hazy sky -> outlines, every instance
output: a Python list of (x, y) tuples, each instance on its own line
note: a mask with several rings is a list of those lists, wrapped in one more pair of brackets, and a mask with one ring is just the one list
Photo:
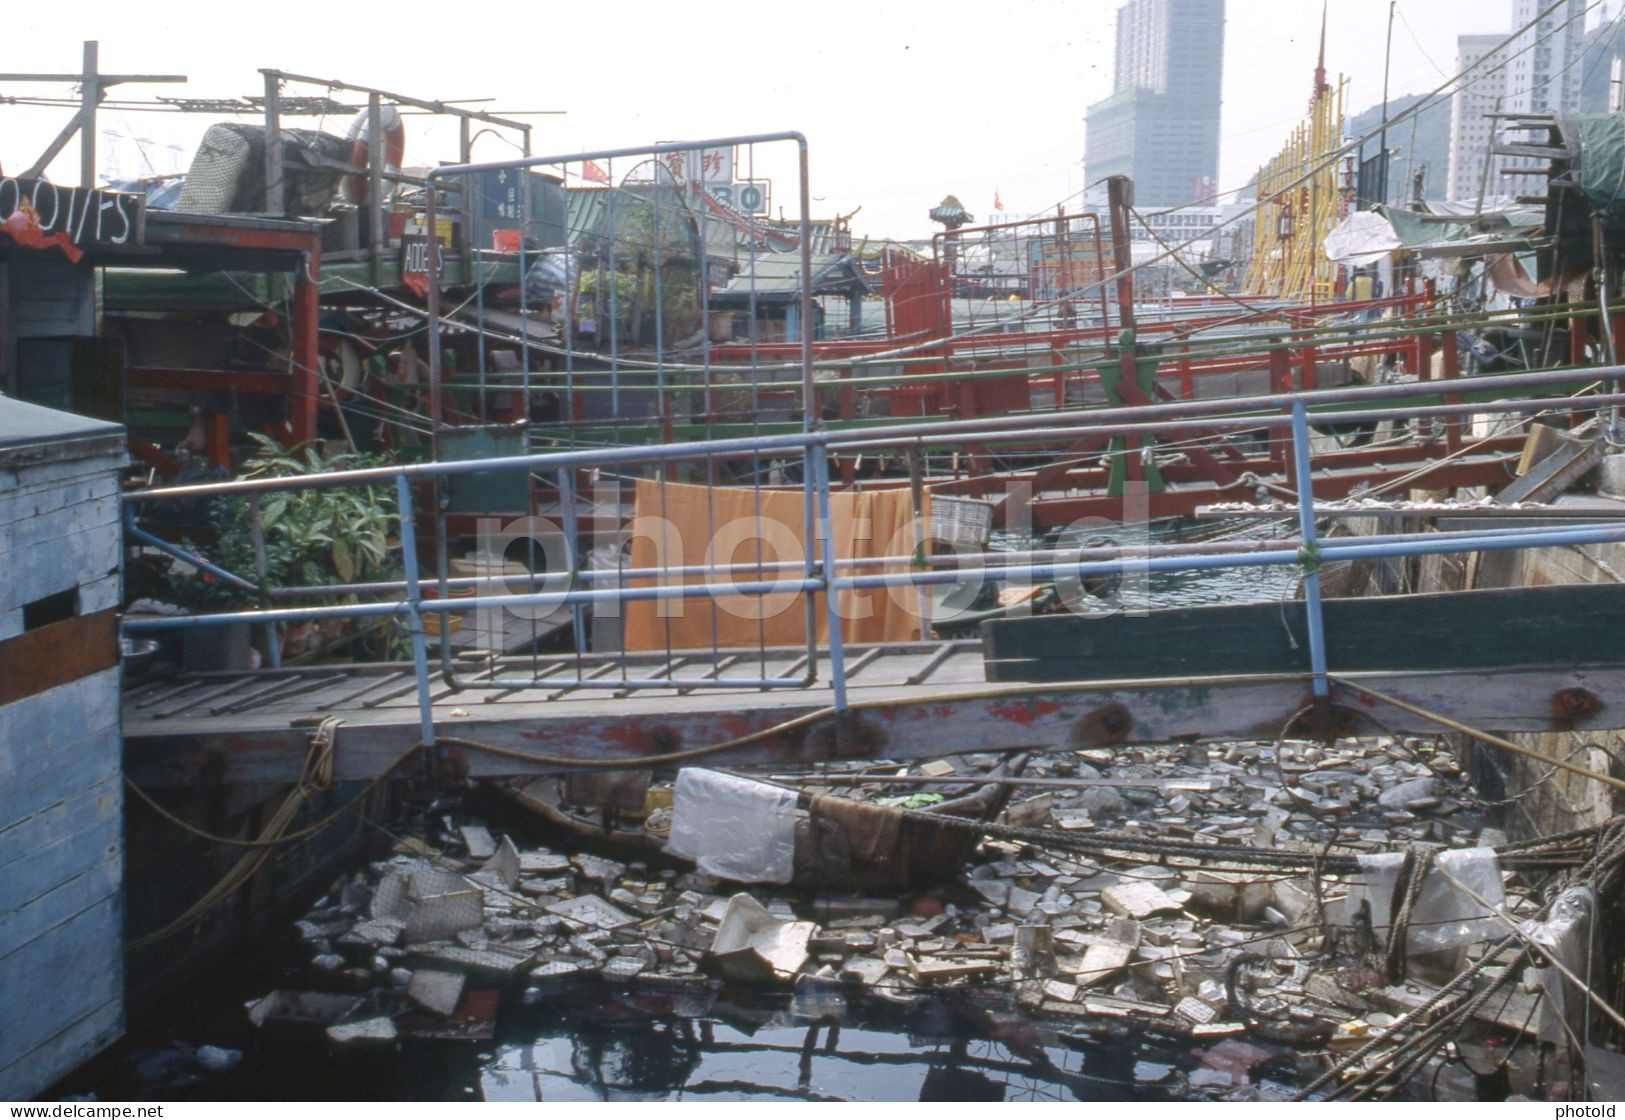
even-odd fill
[[(186, 86), (123, 86), (118, 97), (237, 96), (261, 92), (260, 66), (372, 85), (425, 98), (491, 98), (490, 111), (556, 109), (566, 115), (534, 117), (533, 151), (541, 155), (796, 128), (809, 136), (815, 216), (863, 208), (853, 224), (860, 235), (910, 237), (933, 231), (925, 212), (951, 191), (981, 220), (990, 217), (996, 190), (1008, 215), (1047, 210), (1081, 190), (1084, 109), (1111, 91), (1113, 17), (1119, 0), (1006, 0), (1001, 4), (828, 0), (814, 4), (530, 3), (284, 3), (268, 6), (167, 0), (159, 4), (92, 3), (65, 20), (48, 5), (25, 5), (7, 13), (0, 72), (76, 71), (84, 38), (99, 39), (103, 71), (187, 74)], [(1312, 80), (1322, 7), (1311, 0), (1227, 0), (1220, 189), (1239, 187), (1278, 149), (1304, 111)], [(1510, 31), (1511, 0), (1399, 0), (1393, 33), (1390, 95), (1432, 90), (1453, 72), (1457, 33)], [(1387, 0), (1332, 0), (1328, 14), (1327, 67), (1351, 79), (1347, 108), (1355, 112), (1381, 100)], [(168, 144), (190, 150), (210, 118), (108, 109), (99, 127), (130, 139), (107, 153), (133, 172), (141, 137), (154, 169), (166, 170)], [(33, 160), (67, 118), (68, 110), (0, 106), (5, 124), (0, 166), (15, 174)], [(456, 126), (409, 120), (407, 163), (455, 157)], [(793, 173), (764, 154), (776, 207), (794, 213)], [(490, 135), (476, 145), (475, 158), (506, 159), (514, 150)], [(0, 96), (68, 93), (66, 86), (4, 84)], [(78, 169), (76, 145), (51, 170), (52, 179), (72, 184)]]

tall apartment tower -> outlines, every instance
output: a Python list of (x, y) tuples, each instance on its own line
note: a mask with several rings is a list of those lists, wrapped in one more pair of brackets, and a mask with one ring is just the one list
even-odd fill
[[(1478, 197), (1481, 189), (1488, 195), (1501, 194), (1501, 183), (1485, 180), (1485, 165), (1493, 129), (1489, 114), (1500, 111), (1505, 97), (1506, 84), (1503, 70), (1487, 74), (1456, 92), (1452, 97), (1450, 144), (1446, 196), (1451, 200), (1470, 200)], [(1477, 64), (1506, 37), (1501, 34), (1459, 35), (1456, 72), (1460, 73)], [(1474, 74), (1492, 68), (1493, 61)]]
[(1128, 0), (1117, 10), (1114, 94), (1087, 108), (1084, 169), (1090, 182), (1111, 175), (1128, 175), (1134, 180), (1137, 203), (1162, 206), (1211, 201), (1217, 188), (1225, 0)]
[[(1475, 79), (1453, 96), (1448, 195), (1453, 200), (1475, 199), (1481, 191), (1491, 196), (1543, 190), (1538, 179), (1502, 174), (1501, 169), (1529, 165), (1538, 173), (1545, 165), (1525, 159), (1497, 156), (1486, 180), (1483, 167), (1495, 135), (1486, 113), (1537, 114), (1578, 112), (1583, 74), (1580, 64), (1585, 45), (1585, 0), (1564, 0), (1563, 5), (1522, 31), (1500, 55), (1475, 73)], [(1464, 35), (1458, 38), (1458, 70), (1481, 59), (1507, 35)], [(1551, 0), (1512, 0), (1512, 31), (1532, 22)]]
[[(1584, 50), (1585, 0), (1565, 0), (1563, 5), (1520, 34), (1510, 49), (1518, 56), (1506, 67), (1507, 85), (1503, 111), (1515, 113), (1557, 113), (1578, 111), (1583, 74), (1579, 62)], [(1550, 0), (1514, 0), (1512, 26), (1517, 29), (1529, 23), (1545, 8), (1550, 6)]]

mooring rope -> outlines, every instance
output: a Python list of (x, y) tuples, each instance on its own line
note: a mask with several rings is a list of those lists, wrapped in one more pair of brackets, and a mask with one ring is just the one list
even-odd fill
[(230, 897), (260, 871), (276, 848), (313, 835), (364, 804), (369, 794), (388, 778), (418, 747), (406, 752), (347, 805), (311, 827), (292, 834), (287, 830), (309, 802), (332, 788), (337, 733), (342, 720), (328, 716), (310, 737), (310, 744), (300, 778), (253, 842), (209, 834), (163, 809), (131, 782), (126, 783), (166, 820), (190, 834), (212, 842), (249, 849), (221, 879), (183, 913), (157, 930), (127, 944), (126, 953), (136, 953), (189, 928)]

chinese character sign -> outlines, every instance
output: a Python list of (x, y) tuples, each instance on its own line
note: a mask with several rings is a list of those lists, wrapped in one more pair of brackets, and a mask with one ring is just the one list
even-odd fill
[(698, 182), (707, 184), (732, 182), (734, 174), (734, 151), (730, 146), (669, 152), (664, 155), (664, 161), (673, 178), (680, 182)]

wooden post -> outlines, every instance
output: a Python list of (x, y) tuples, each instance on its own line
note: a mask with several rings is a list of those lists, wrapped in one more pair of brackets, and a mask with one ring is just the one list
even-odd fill
[[(1136, 327), (1133, 308), (1134, 289), (1129, 229), (1127, 212), (1132, 203), (1132, 183), (1125, 176), (1113, 176), (1108, 179), (1108, 192), (1114, 268), (1119, 308), (1119, 323), (1123, 330), (1133, 331)], [(1125, 366), (1124, 377), (1131, 376), (1129, 368)]]
[(230, 435), (230, 420), (227, 414), (213, 411), (203, 412), (203, 417), (206, 457), (211, 465), (219, 468), (229, 474), (232, 469)]
[[(919, 562), (923, 565), (929, 558), (932, 551), (931, 539), (924, 523), (925, 511), (925, 493), (923, 481), (924, 462), (922, 450), (917, 446), (906, 449), (906, 456), (909, 472), (913, 519), (914, 543)], [(923, 584), (916, 587), (920, 623), (919, 632), (921, 641), (929, 641), (932, 627), (932, 601), (929, 587)]]
[(290, 425), (293, 446), (305, 446), (315, 437), (318, 399), (317, 384), (317, 364), (320, 359), (318, 345), (320, 242), (319, 235), (313, 235), (307, 257), (296, 279), (293, 304), (293, 383), (290, 398)]
[[(1451, 329), (1441, 333), (1442, 369), (1442, 379), (1452, 381), (1459, 377), (1460, 367), (1458, 341), (1456, 333)], [(1448, 450), (1455, 451), (1461, 447), (1463, 436), (1463, 418), (1459, 416), (1451, 416), (1446, 419), (1446, 445)], [(1445, 403), (1453, 404), (1459, 402), (1459, 394), (1447, 393), (1444, 398)]]
[[(1118, 358), (1120, 373), (1119, 385), (1138, 385), (1138, 366), (1134, 333), (1136, 327), (1133, 307), (1134, 287), (1128, 218), (1128, 212), (1132, 204), (1132, 183), (1126, 176), (1113, 176), (1108, 179), (1108, 191), (1113, 250), (1113, 261), (1119, 305), (1119, 320), (1121, 327)], [(1139, 481), (1144, 477), (1140, 461), (1140, 436), (1132, 434), (1123, 438), (1124, 465), (1127, 481)]]
[[(843, 367), (838, 373), (840, 384), (837, 397), (838, 417), (844, 421), (851, 421), (855, 416), (855, 391), (850, 382), (852, 372), (851, 367)], [(837, 461), (843, 486), (850, 489), (855, 485), (856, 456), (838, 457)]]
[[(367, 217), (369, 224), (369, 260), (371, 283), (376, 287), (380, 284), (382, 251), (385, 238), (383, 214), (383, 169), (386, 147), (383, 132), (381, 95), (374, 92), (368, 95), (368, 194)], [(432, 238), (436, 234), (432, 228), (427, 234)]]
[[(474, 257), (470, 250), (470, 235), (472, 227), (473, 181), (471, 176), (465, 175), (459, 178), (461, 219), (454, 235), (453, 248), (464, 264), (465, 276), (472, 277), (476, 275)], [(459, 144), (460, 162), (467, 164), (472, 162), (471, 118), (462, 115), (459, 120)], [(521, 229), (521, 239), (529, 231)]]
[(1291, 362), (1289, 353), (1283, 348), (1279, 339), (1273, 339), (1269, 341), (1272, 348), (1268, 352), (1269, 385), (1271, 394), (1283, 394), (1291, 391)]
[(266, 181), (264, 211), (268, 216), (280, 216), (284, 214), (283, 195), (284, 166), (280, 127), (280, 81), (273, 73), (264, 73), (265, 136), (264, 163)]
[(81, 133), (81, 185), (87, 190), (95, 187), (95, 118), (102, 92), (115, 85), (128, 82), (153, 83), (186, 82), (182, 75), (129, 75), (100, 73), (97, 64), (98, 43), (88, 40), (84, 44), (84, 65), (79, 74), (46, 74), (10, 73), (0, 74), (0, 82), (47, 82), (52, 83), (77, 82), (81, 88), (80, 105), (67, 124), (34, 162), (18, 177), (28, 179), (43, 178), (49, 165), (63, 150), (76, 132)]
[(83, 75), (81, 85), (80, 131), (81, 149), (81, 186), (88, 191), (96, 188), (96, 133), (95, 126), (96, 112), (101, 96), (101, 88), (98, 70), (98, 41), (85, 41), (83, 45)]
[[(1268, 364), (1270, 391), (1273, 395), (1291, 392), (1291, 356), (1280, 339), (1271, 339), (1268, 354)], [(1269, 462), (1276, 473), (1284, 473), (1286, 466), (1286, 443), (1273, 428), (1269, 433), (1267, 445)]]

